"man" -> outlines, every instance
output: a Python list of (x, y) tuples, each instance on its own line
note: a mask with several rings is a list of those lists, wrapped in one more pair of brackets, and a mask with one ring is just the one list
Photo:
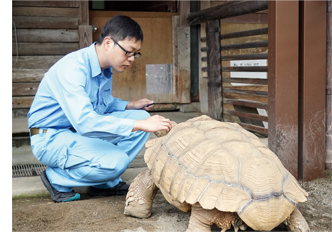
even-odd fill
[(89, 190), (90, 195), (101, 195), (105, 196), (126, 194), (129, 186), (120, 180), (121, 175), (140, 151), (148, 138), (150, 132), (162, 130), (170, 131), (171, 127), (169, 119), (156, 115), (151, 117), (147, 112), (152, 106), (153, 101), (146, 99), (142, 99), (135, 101), (125, 101), (111, 96), (112, 86), (112, 69), (121, 72), (126, 70), (134, 60), (140, 57), (141, 44), (143, 40), (143, 33), (138, 23), (126, 16), (117, 16), (110, 19), (103, 28), (97, 42), (88, 47), (66, 55), (51, 67), (42, 79), (28, 115), (28, 122), (30, 131), (32, 152), (39, 161), (49, 167), (41, 175), (42, 182), (50, 193), (53, 201), (58, 202), (72, 201), (80, 199), (80, 194), (73, 192), (73, 187), (91, 186)]

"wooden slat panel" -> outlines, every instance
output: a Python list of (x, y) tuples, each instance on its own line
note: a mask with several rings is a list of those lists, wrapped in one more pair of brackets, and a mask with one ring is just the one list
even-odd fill
[(255, 84), (266, 85), (268, 84), (268, 80), (267, 79), (255, 78), (223, 78), (223, 82), (232, 83), (242, 83)]
[(251, 42), (247, 43), (235, 44), (224, 45), (220, 48), (223, 50), (227, 50), (240, 49), (253, 48), (264, 47), (268, 47), (268, 41), (259, 41), (257, 42)]
[(46, 69), (13, 69), (12, 72), (12, 81), (13, 83), (28, 82), (40, 82), (42, 79), (44, 75), (48, 70)]
[(79, 1), (12, 1), (12, 6), (15, 7), (21, 6), (42, 7), (48, 6), (49, 7), (74, 7), (78, 8), (79, 6)]
[(33, 96), (27, 96), (23, 97), (12, 97), (12, 107), (13, 109), (22, 108), (30, 108), (34, 98)]
[(268, 129), (261, 127), (247, 124), (243, 123), (237, 123), (240, 125), (245, 129), (247, 129), (247, 130), (255, 132), (266, 135), (267, 137), (268, 133)]
[(42, 7), (13, 7), (12, 11), (12, 15), (15, 16), (37, 16), (39, 17), (44, 16), (49, 17), (53, 16), (62, 17), (79, 17), (79, 9), (77, 8), (60, 8)]
[(18, 29), (17, 31), (17, 35), (16, 37), (14, 33), (13, 35), (13, 43), (17, 38), (17, 42), (44, 42), (42, 43), (49, 42), (78, 42), (79, 40), (78, 30), (58, 29)]
[(48, 69), (61, 58), (64, 56), (17, 56), (19, 57), (13, 56), (12, 58), (12, 62), (13, 68), (26, 69)]
[(224, 98), (224, 104), (228, 104), (242, 106), (254, 108), (267, 109), (268, 109), (268, 105), (267, 103), (263, 103), (261, 102), (248, 100), (242, 99), (241, 100), (229, 99)]
[(266, 116), (261, 115), (257, 114), (247, 113), (234, 111), (232, 110), (224, 109), (224, 114), (226, 114), (234, 116), (247, 118), (261, 121), (266, 121), (266, 122), (268, 121), (268, 117)]
[(42, 17), (20, 16), (13, 16), (12, 20), (15, 24), (16, 29), (77, 29), (78, 27), (78, 18), (68, 17)]
[(39, 82), (34, 82), (36, 83), (30, 82), (32, 83), (12, 83), (12, 95), (15, 96), (31, 96), (35, 95), (36, 92), (38, 88), (39, 84)]
[[(64, 55), (77, 50), (79, 49), (79, 44), (77, 43), (18, 43), (18, 55), (22, 56), (25, 55)], [(13, 43), (12, 48), (12, 55), (16, 55), (17, 51), (16, 50), (16, 45), (17, 44)]]
[(234, 55), (222, 56), (222, 60), (224, 61), (235, 60), (243, 60), (260, 59), (268, 59), (268, 54), (266, 53), (262, 53), (264, 54), (250, 54), (238, 55)]
[(79, 25), (79, 48), (89, 47), (88, 46), (92, 44), (92, 26), (90, 25)]

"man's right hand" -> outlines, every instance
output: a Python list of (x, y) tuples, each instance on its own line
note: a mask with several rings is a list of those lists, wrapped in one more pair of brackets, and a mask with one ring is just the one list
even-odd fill
[(167, 119), (164, 117), (159, 115), (155, 115), (143, 120), (136, 120), (132, 131), (137, 131), (154, 132), (162, 130), (166, 130), (166, 132), (169, 132), (171, 130), (172, 126), (172, 125), (169, 119)]

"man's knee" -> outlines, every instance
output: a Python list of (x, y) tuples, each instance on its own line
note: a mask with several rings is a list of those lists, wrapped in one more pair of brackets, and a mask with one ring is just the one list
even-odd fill
[(81, 177), (87, 181), (98, 182), (109, 181), (118, 177), (124, 173), (130, 164), (130, 160), (126, 153), (116, 154), (116, 152), (111, 152), (102, 156), (97, 159), (92, 160), (88, 166), (76, 169), (76, 173), (80, 173)]

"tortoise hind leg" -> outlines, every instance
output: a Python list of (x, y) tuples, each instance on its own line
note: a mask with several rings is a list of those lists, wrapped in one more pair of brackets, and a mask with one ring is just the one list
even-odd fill
[(203, 209), (198, 203), (192, 206), (191, 214), (187, 231), (186, 232), (202, 231), (207, 232), (211, 232), (211, 225), (216, 224), (224, 232), (229, 229), (233, 226), (235, 231), (240, 230), (238, 228), (245, 229), (245, 225), (236, 213), (230, 212), (224, 212), (220, 211), (215, 208), (211, 210)]
[(158, 191), (158, 189), (154, 183), (151, 175), (151, 171), (147, 168), (139, 174), (132, 182), (129, 188), (126, 198), (126, 202), (124, 212), (125, 215), (132, 216), (140, 218), (148, 218), (151, 214), (152, 203), (155, 196)]
[(290, 231), (303, 232), (309, 232), (310, 230), (310, 229), (305, 219), (299, 210), (295, 207), (294, 211), (291, 214), (284, 222), (284, 223), (288, 228)]

